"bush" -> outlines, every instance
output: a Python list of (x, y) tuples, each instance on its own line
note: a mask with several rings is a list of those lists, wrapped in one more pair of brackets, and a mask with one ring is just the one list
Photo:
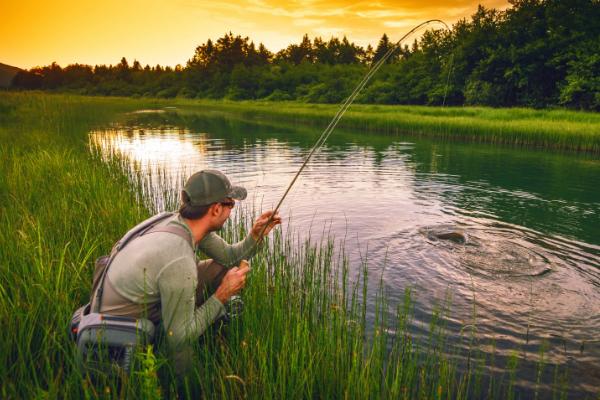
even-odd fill
[(600, 110), (600, 54), (596, 53), (594, 54), (587, 54), (581, 55), (575, 60), (569, 62), (569, 68), (566, 80), (566, 84), (560, 89), (560, 103), (564, 105), (581, 109), (587, 109)]
[(375, 81), (374, 83), (365, 88), (358, 98), (358, 102), (363, 103), (392, 104), (398, 103), (396, 93), (398, 89), (395, 85), (390, 82), (380, 81)]
[(181, 98), (188, 98), (190, 99), (195, 97), (197, 95), (196, 94), (191, 88), (187, 87), (184, 87), (180, 89), (177, 94), (176, 97)]
[(265, 100), (272, 101), (287, 101), (292, 100), (294, 99), (292, 95), (279, 89), (275, 89), (271, 94), (266, 97), (265, 96)]
[(163, 89), (156, 93), (156, 97), (163, 98), (172, 98), (176, 96), (178, 92), (178, 88), (176, 87), (168, 87), (170, 88)]
[(501, 100), (503, 97), (500, 89), (489, 82), (477, 80), (471, 80), (467, 82), (464, 94), (466, 105), (477, 105), (500, 106), (502, 101)]

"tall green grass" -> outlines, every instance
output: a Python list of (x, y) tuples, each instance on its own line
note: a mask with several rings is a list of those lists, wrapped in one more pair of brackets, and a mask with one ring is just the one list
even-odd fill
[[(102, 384), (92, 384), (79, 373), (74, 363), (74, 348), (66, 332), (72, 311), (88, 299), (94, 258), (109, 251), (112, 243), (134, 224), (154, 212), (152, 199), (159, 195), (170, 209), (176, 205), (175, 188), (150, 188), (145, 176), (117, 158), (107, 163), (88, 149), (86, 134), (92, 127), (119, 119), (123, 111), (162, 105), (151, 101), (24, 94), (0, 95), (0, 224), (0, 366), (0, 397), (5, 398), (144, 398), (176, 397), (178, 388), (160, 348), (138, 354), (140, 369), (120, 387), (110, 380)], [(211, 336), (197, 347), (195, 368), (187, 390), (207, 398), (399, 398), (408, 399), (513, 398), (516, 366), (503, 376), (485, 379), (485, 367), (491, 361), (474, 347), (467, 355), (447, 344), (443, 321), (447, 310), (442, 304), (432, 318), (427, 342), (416, 341), (409, 331), (412, 309), (410, 290), (395, 312), (397, 318), (388, 321), (389, 309), (384, 294), (367, 292), (369, 276), (365, 264), (356, 280), (350, 281), (347, 261), (330, 240), (315, 244), (277, 233), (252, 261), (253, 270), (243, 296), (246, 307), (242, 318), (232, 325), (226, 340)], [(230, 241), (243, 236), (251, 219), (242, 214), (229, 223), (225, 232)], [(377, 296), (376, 316), (373, 327), (367, 327), (365, 298)], [(565, 389), (560, 372), (554, 382), (548, 382), (557, 397), (564, 397)], [(457, 357), (469, 357), (466, 370), (458, 367)]]
[[(557, 109), (541, 110), (518, 108), (452, 107), (395, 106), (353, 104), (338, 125), (343, 128), (358, 129), (366, 133), (406, 134), (463, 141), (545, 148), (551, 149), (600, 153), (600, 113), (580, 112)], [(251, 119), (270, 119), (314, 126), (316, 130), (323, 130), (338, 110), (338, 105), (311, 104), (291, 102), (265, 102), (261, 101), (245, 102), (176, 100), (183, 107), (213, 110), (232, 113)]]
[(59, 393), (78, 397), (82, 392), (81, 380), (72, 375), (73, 350), (65, 334), (65, 327), (75, 306), (85, 301), (90, 289), (90, 261), (110, 247), (110, 243), (124, 231), (131, 222), (147, 216), (149, 212), (135, 201), (136, 195), (118, 165), (105, 165), (99, 159), (90, 157), (86, 144), (86, 135), (90, 128), (116, 118), (119, 114), (145, 105), (140, 102), (29, 94), (1, 94), (0, 99), (0, 222), (0, 322), (3, 328), (0, 333), (0, 397), (9, 398), (57, 397)]

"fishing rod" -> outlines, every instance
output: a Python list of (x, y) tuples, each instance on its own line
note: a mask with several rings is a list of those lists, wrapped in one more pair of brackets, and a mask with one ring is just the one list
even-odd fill
[(392, 46), (388, 50), (369, 70), (350, 95), (345, 100), (325, 129), (321, 134), (313, 146), (282, 196), (269, 219), (259, 234), (259, 241), (261, 240), (266, 229), (270, 225), (282, 204), (301, 173), (309, 162), (314, 153), (320, 149), (336, 127), (339, 121), (356, 98), (372, 77), (404, 41), (408, 37), (422, 27), (434, 23), (441, 23), (447, 30), (451, 30), (444, 21), (437, 19), (432, 19), (421, 23), (413, 28)]

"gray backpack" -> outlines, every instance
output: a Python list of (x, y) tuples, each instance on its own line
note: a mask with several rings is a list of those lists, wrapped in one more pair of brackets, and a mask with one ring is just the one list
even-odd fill
[(189, 232), (180, 226), (172, 225), (157, 226), (158, 223), (175, 214), (164, 211), (140, 223), (130, 230), (115, 244), (110, 254), (100, 257), (96, 262), (92, 290), (93, 301), (75, 311), (72, 317), (69, 334), (77, 345), (78, 362), (83, 373), (94, 377), (99, 374), (120, 376), (127, 375), (131, 372), (134, 354), (136, 350), (154, 342), (156, 329), (153, 323), (148, 319), (109, 315), (104, 313), (100, 313), (104, 282), (111, 263), (117, 254), (132, 240), (143, 235), (155, 232), (168, 232), (182, 237), (187, 241), (191, 241)]

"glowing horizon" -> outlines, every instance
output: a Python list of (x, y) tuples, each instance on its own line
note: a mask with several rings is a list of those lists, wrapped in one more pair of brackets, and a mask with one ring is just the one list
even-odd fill
[(441, 19), (450, 25), (463, 18), (468, 18), (476, 11), (478, 3), (490, 8), (504, 9), (509, 5), (507, 0), (489, 0), (485, 1), (459, 0), (450, 3), (436, 0), (424, 4), (415, 0), (383, 0), (372, 2), (361, 1), (351, 4), (338, 0), (298, 0), (281, 3), (271, 0), (232, 1), (225, 3), (216, 3), (203, 0), (131, 0), (125, 3), (114, 0), (101, 2), (60, 0), (50, 3), (38, 0), (8, 1), (3, 6), (4, 24), (0, 25), (0, 62), (22, 68), (47, 65), (56, 62), (62, 66), (75, 63), (86, 64), (117, 64), (123, 56), (131, 63), (135, 58), (142, 64), (172, 66), (185, 63), (193, 54), (195, 48), (209, 39), (215, 40), (230, 31), (236, 35), (247, 36), (257, 44), (261, 42), (271, 51), (275, 52), (293, 43), (299, 43), (305, 33), (311, 38), (320, 36), (327, 40), (332, 36), (340, 38), (345, 35), (351, 41), (361, 46), (376, 45), (382, 34), (387, 33), (392, 40), (402, 35), (414, 26), (428, 19)]

